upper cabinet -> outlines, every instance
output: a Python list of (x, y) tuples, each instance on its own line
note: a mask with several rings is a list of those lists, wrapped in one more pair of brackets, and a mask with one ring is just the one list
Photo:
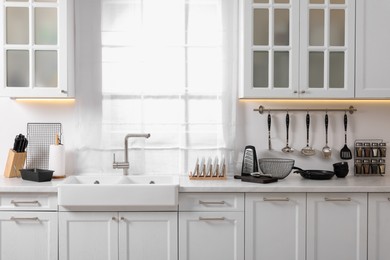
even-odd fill
[(355, 13), (355, 0), (304, 0), (300, 1), (288, 0), (242, 0), (241, 5), (240, 34), (240, 98), (347, 98), (354, 97)]
[(356, 0), (356, 13), (357, 15), (356, 24), (356, 97), (361, 98), (390, 98), (390, 54), (389, 50), (390, 42), (390, 32), (386, 29), (388, 24), (390, 24), (390, 1), (386, 0)]
[(0, 96), (19, 97), (74, 97), (73, 68), (73, 4), (73, 0), (1, 0), (0, 18), (3, 25), (0, 29), (0, 45), (2, 49), (0, 57)]

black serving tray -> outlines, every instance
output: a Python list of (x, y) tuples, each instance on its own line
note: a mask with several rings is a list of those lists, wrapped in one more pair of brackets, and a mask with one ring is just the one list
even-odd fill
[(47, 170), (34, 168), (32, 169), (22, 169), (20, 170), (22, 179), (31, 181), (40, 182), (51, 181), (53, 174), (54, 171), (50, 170)]

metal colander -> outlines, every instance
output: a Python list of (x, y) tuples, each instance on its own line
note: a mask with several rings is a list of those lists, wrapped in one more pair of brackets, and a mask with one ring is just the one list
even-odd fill
[(295, 162), (293, 159), (275, 158), (261, 158), (263, 159), (259, 159), (259, 166), (261, 171), (266, 175), (267, 175), (278, 178), (278, 179), (282, 179), (288, 176), (292, 170), (293, 167)]

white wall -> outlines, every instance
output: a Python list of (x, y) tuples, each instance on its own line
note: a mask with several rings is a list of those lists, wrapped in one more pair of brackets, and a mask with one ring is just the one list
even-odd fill
[[(297, 150), (292, 154), (285, 154), (280, 151), (285, 144), (286, 133), (285, 126), (285, 112), (272, 112), (272, 151), (268, 151), (267, 142), (267, 113), (262, 115), (252, 110), (262, 104), (266, 108), (345, 108), (352, 105), (359, 110), (352, 115), (348, 114), (349, 121), (348, 138), (348, 146), (352, 151), (354, 139), (375, 138), (383, 139), (387, 143), (390, 139), (390, 101), (372, 101), (366, 102), (354, 101), (334, 102), (336, 101), (320, 102), (286, 101), (277, 103), (272, 101), (238, 101), (237, 106), (237, 118), (238, 128), (236, 141), (237, 147), (237, 153), (236, 174), (240, 171), (243, 150), (245, 146), (250, 144), (256, 146), (258, 157), (275, 157), (292, 158), (296, 160), (295, 166), (308, 169), (332, 170), (332, 163), (340, 161), (339, 152), (344, 143), (343, 112), (329, 112), (329, 144), (333, 152), (332, 158), (328, 160), (322, 157), (321, 150), (325, 143), (324, 112), (315, 112), (311, 113), (310, 145), (318, 151), (314, 157), (305, 157), (300, 154), (300, 149), (306, 146), (305, 112), (290, 112), (291, 119), (290, 134), (290, 145)], [(79, 134), (79, 125), (77, 111), (77, 103), (58, 103), (60, 104), (15, 101), (8, 98), (0, 98), (0, 104), (2, 123), (2, 128), (0, 132), (0, 170), (3, 171), (7, 157), (8, 151), (12, 147), (15, 136), (20, 133), (26, 134), (27, 122), (61, 122), (63, 127), (63, 138), (67, 153), (67, 171), (70, 175), (74, 172), (75, 152), (76, 142), (80, 142), (83, 138)], [(350, 169), (353, 169), (352, 161), (350, 161)]]
[(74, 154), (73, 152), (75, 139), (77, 141), (75, 127), (76, 129), (77, 119), (75, 109), (75, 103), (59, 103), (55, 104), (51, 102), (23, 102), (17, 101), (7, 98), (0, 98), (0, 106), (2, 126), (0, 130), (0, 174), (2, 176), (7, 158), (9, 149), (12, 149), (15, 136), (20, 133), (27, 135), (27, 123), (36, 123), (40, 122), (47, 123), (62, 123), (63, 135), (63, 143), (66, 145), (67, 171), (72, 173), (73, 169)]
[[(299, 151), (306, 146), (306, 124), (305, 122), (306, 112), (290, 112), (290, 146), (295, 147), (295, 152), (291, 154), (286, 154), (280, 151), (285, 145), (286, 141), (285, 112), (271, 112), (272, 118), (272, 123), (271, 134), (273, 151), (268, 151), (267, 112), (262, 115), (252, 110), (262, 105), (267, 108), (347, 108), (352, 105), (359, 110), (352, 115), (348, 114), (348, 146), (353, 152), (354, 141), (357, 139), (382, 139), (387, 143), (390, 139), (390, 101), (294, 101), (270, 101), (266, 102), (240, 101), (238, 106), (245, 118), (241, 121), (244, 123), (240, 127), (245, 140), (241, 148), (242, 151), (247, 143), (255, 146), (259, 158), (264, 157), (273, 157), (292, 158), (296, 160), (295, 165), (302, 168), (309, 169), (313, 169), (332, 170), (332, 163), (340, 161), (339, 153), (344, 144), (344, 137), (343, 112), (329, 112), (329, 145), (332, 149), (332, 155), (331, 159), (323, 159), (321, 149), (325, 144), (325, 139), (324, 112), (311, 112), (310, 144), (317, 152), (315, 156), (304, 157)], [(349, 162), (351, 173), (353, 168), (353, 163), (351, 159)], [(386, 161), (390, 162), (390, 158)]]

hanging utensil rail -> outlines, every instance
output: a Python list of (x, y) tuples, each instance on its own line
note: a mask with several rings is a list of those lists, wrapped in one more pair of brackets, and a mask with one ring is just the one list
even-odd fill
[(358, 110), (352, 106), (349, 106), (351, 107), (345, 109), (341, 108), (334, 108), (326, 109), (318, 108), (320, 109), (312, 108), (303, 108), (283, 109), (267, 109), (260, 105), (259, 108), (253, 110), (253, 111), (257, 111), (261, 114), (263, 114), (265, 112), (271, 112), (275, 111), (286, 112), (313, 112), (311, 111), (320, 112), (348, 112), (351, 114), (352, 114)]

